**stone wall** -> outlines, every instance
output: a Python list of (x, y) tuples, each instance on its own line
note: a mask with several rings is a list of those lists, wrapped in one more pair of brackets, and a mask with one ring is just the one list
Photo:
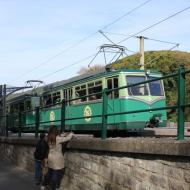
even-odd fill
[(15, 165), (21, 168), (29, 171), (32, 172), (34, 171), (34, 157), (33, 159), (34, 146), (19, 145), (7, 144), (0, 144), (0, 154), (1, 156), (0, 160), (6, 159), (5, 160), (9, 161)]
[(176, 157), (168, 158), (164, 156), (160, 157), (156, 157), (152, 155), (126, 154), (119, 154), (109, 153), (105, 154), (99, 153), (89, 153), (73, 151), (74, 152), (67, 152), (66, 155), (67, 166), (66, 173), (62, 185), (68, 190), (161, 190), (165, 189), (178, 190), (190, 190), (190, 162), (189, 158), (178, 158)]
[[(92, 145), (92, 140), (82, 140), (80, 139), (70, 143), (65, 154), (66, 166), (66, 170), (65, 175), (62, 181), (62, 187), (66, 190), (164, 190), (162, 189), (171, 190), (190, 190), (190, 157), (186, 154), (189, 154), (188, 148), (190, 147), (190, 142), (185, 141), (177, 142), (168, 142), (168, 144), (176, 144), (176, 146), (168, 146), (171, 150), (170, 154), (167, 150), (161, 150), (163, 149), (167, 149), (167, 146), (163, 147), (161, 142), (154, 143), (149, 141), (148, 147), (146, 140), (140, 141), (137, 139), (130, 141), (129, 139), (125, 142), (118, 139), (119, 142), (113, 141), (105, 141), (97, 140), (97, 145), (95, 149)], [(32, 172), (34, 168), (34, 163), (33, 156), (35, 141), (29, 139), (25, 140), (20, 140), (0, 139), (0, 152), (1, 158), (7, 159), (19, 166)], [(175, 147), (179, 147), (180, 151), (175, 150)], [(132, 144), (134, 144), (134, 152), (132, 148)], [(162, 147), (159, 150), (156, 146)], [(119, 147), (113, 146), (117, 144), (117, 142)], [(135, 140), (136, 143), (130, 143)], [(174, 152), (179, 152), (174, 155), (173, 156)], [(109, 152), (104, 150), (109, 149)], [(155, 154), (152, 153), (156, 150)]]

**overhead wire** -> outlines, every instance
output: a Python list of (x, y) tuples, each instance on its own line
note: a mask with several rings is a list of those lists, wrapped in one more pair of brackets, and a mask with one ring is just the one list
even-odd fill
[[(145, 40), (149, 40), (153, 41), (160, 42), (168, 44), (172, 44), (175, 45), (179, 43), (174, 42), (166, 41), (158, 39), (150, 38), (146, 36), (143, 36)], [(102, 31), (105, 35), (105, 33), (108, 34), (120, 36), (124, 36), (128, 37), (131, 35), (128, 35), (120, 33), (115, 33), (106, 31)], [(134, 38), (137, 38), (139, 36), (134, 36)]]
[(66, 52), (74, 48), (79, 45), (85, 41), (98, 33), (99, 32), (95, 32), (86, 37), (73, 44), (67, 48), (66, 48), (53, 56), (49, 58), (33, 68), (34, 69), (29, 70), (26, 72), (17, 77), (15, 80), (24, 76), (30, 73), (39, 68), (43, 65), (43, 66), (50, 62), (52, 60)]
[(127, 37), (117, 43), (118, 44), (119, 44), (131, 38), (136, 36), (141, 33), (146, 31), (166, 21), (167, 21), (167, 20), (172, 18), (183, 12), (188, 11), (186, 10), (190, 9), (190, 6), (189, 6), (185, 8), (167, 17), (163, 19), (162, 19), (159, 21), (149, 26), (144, 28), (141, 30), (131, 35), (128, 36), (130, 37)]
[[(131, 35), (128, 36), (130, 37), (125, 38), (117, 43), (118, 44), (119, 44), (133, 37), (135, 37), (139, 34), (152, 28), (156, 26), (157, 25), (161, 24), (161, 23), (166, 21), (171, 18), (174, 17), (179, 14), (188, 10), (189, 8), (190, 10), (190, 6), (188, 7), (187, 7), (169, 16), (151, 25), (135, 33)], [(179, 44), (175, 44), (175, 46), (171, 48), (171, 50), (178, 46), (179, 46)]]
[(169, 44), (177, 45), (179, 43), (173, 42), (172, 42), (161, 40), (151, 38), (147, 37), (145, 38), (148, 40), (164, 43)]
[[(16, 80), (28, 74), (33, 72), (35, 70), (39, 68), (43, 65), (45, 65), (51, 61), (52, 60), (66, 52), (74, 48), (82, 43), (88, 39), (92, 37), (97, 34), (98, 34), (98, 31), (96, 31), (94, 32), (86, 37), (85, 37), (77, 42), (73, 44), (67, 48), (63, 50), (51, 57), (41, 63), (33, 68), (18, 76), (15, 80)], [(114, 24), (122, 19), (135, 11), (140, 8), (147, 4), (151, 1), (153, 0), (147, 0), (145, 1), (129, 11), (124, 14), (113, 21), (102, 27), (101, 27), (100, 31), (101, 30), (105, 29)]]
[[(147, 65), (153, 62), (154, 61), (158, 60), (162, 55), (161, 55), (157, 57), (156, 57), (145, 64)], [(179, 46), (179, 44), (176, 44), (169, 49), (166, 51), (170, 51)]]
[(101, 28), (100, 30), (103, 30), (114, 24), (125, 17), (132, 13), (138, 9), (149, 3), (149, 2), (153, 0), (148, 0), (142, 3), (136, 7), (132, 9), (126, 13), (116, 19), (108, 24)]
[(94, 56), (96, 55), (94, 54), (91, 55), (86, 57), (85, 57), (79, 60), (74, 62), (73, 64), (69, 65), (66, 66), (59, 69), (55, 71), (45, 75), (39, 78), (39, 79), (43, 79), (49, 77), (51, 75), (53, 75), (63, 70), (68, 68), (77, 64), (85, 61), (89, 59)]
[[(190, 5), (189, 7), (187, 7), (167, 17), (147, 27), (146, 27), (143, 29), (131, 35), (130, 35), (126, 38), (125, 38), (117, 43), (118, 44), (119, 44), (131, 38), (136, 36), (137, 35), (150, 29), (156, 26), (157, 25), (161, 24), (161, 23), (166, 21), (171, 18), (174, 17), (179, 14), (186, 11), (186, 10), (190, 9)], [(101, 28), (103, 29), (107, 28), (109, 25), (113, 24), (118, 21), (124, 17), (124, 14), (123, 17), (120, 17), (111, 23)], [(60, 69), (52, 73), (48, 74), (48, 76), (49, 76), (58, 72), (64, 69), (63, 67), (62, 69)], [(151, 1), (151, 0), (144, 2), (142, 6), (147, 3)], [(53, 60), (55, 56), (58, 57), (56, 56), (60, 56), (58, 55), (62, 53), (60, 51), (60, 53), (56, 55), (53, 57), (52, 58)], [(92, 34), (95, 35), (97, 32), (98, 34), (98, 31)], [(138, 8), (142, 7), (139, 4)], [(133, 11), (137, 9), (134, 9), (136, 8), (132, 9)], [(85, 39), (84, 39), (80, 41), (85, 41)], [(79, 62), (78, 61), (74, 63), (75, 64)], [(125, 16), (128, 15), (126, 12)], [(69, 65), (69, 67), (73, 65), (73, 64), (71, 65)], [(130, 13), (131, 13), (131, 11), (127, 12)], [(93, 56), (91, 55), (92, 56), (87, 56), (89, 57)], [(90, 38), (90, 36), (87, 37)], [(176, 45), (175, 46), (176, 48)], [(51, 58), (50, 59), (51, 61)], [(80, 63), (80, 60), (79, 61)]]

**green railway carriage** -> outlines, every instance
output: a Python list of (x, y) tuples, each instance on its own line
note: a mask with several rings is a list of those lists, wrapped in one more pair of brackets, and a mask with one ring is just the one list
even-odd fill
[[(99, 130), (101, 129), (102, 117), (102, 90), (106, 88), (109, 90), (120, 87), (133, 84), (160, 77), (163, 76), (159, 73), (153, 72), (146, 72), (142, 70), (131, 70), (121, 69), (123, 70), (109, 71), (102, 71), (94, 73), (91, 73), (72, 78), (68, 80), (57, 82), (43, 87), (43, 92), (39, 94), (40, 98), (40, 105), (42, 106), (40, 109), (40, 130), (47, 130), (50, 125), (56, 125), (60, 127), (61, 123), (61, 104), (59, 104), (63, 99), (67, 100), (76, 99), (72, 101), (67, 101), (66, 107), (65, 124), (67, 130), (79, 131)], [(161, 107), (165, 107), (166, 105), (164, 89), (162, 81), (158, 80), (152, 82), (117, 90), (111, 91), (108, 95), (108, 114), (133, 111), (136, 110), (149, 109)], [(110, 130), (121, 130), (142, 129), (151, 125), (152, 118), (156, 119), (156, 126), (165, 127), (167, 118), (165, 109), (160, 111), (154, 111), (124, 114), (112, 115), (108, 116), (108, 124), (107, 128)], [(35, 118), (35, 111), (31, 111), (24, 114), (23, 125), (25, 130), (30, 130), (34, 128)], [(100, 117), (92, 117), (98, 115)], [(80, 118), (78, 119), (72, 119), (74, 118)]]

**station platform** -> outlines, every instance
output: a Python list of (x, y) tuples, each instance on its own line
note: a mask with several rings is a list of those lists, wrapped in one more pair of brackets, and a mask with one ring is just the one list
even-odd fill
[(34, 182), (34, 174), (27, 171), (19, 168), (13, 165), (9, 162), (5, 160), (1, 160), (0, 165), (0, 189), (3, 190), (40, 190), (40, 186), (36, 186)]

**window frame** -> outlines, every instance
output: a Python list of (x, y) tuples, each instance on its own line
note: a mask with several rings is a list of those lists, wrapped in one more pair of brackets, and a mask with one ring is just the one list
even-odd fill
[[(108, 90), (116, 88), (120, 87), (119, 86), (119, 75), (115, 76), (114, 76), (106, 78), (106, 82), (107, 88)], [(108, 96), (111, 100), (112, 99), (118, 99), (119, 97), (119, 90), (116, 90), (111, 92), (108, 94)], [(111, 79), (111, 88), (109, 88), (108, 81), (110, 81)], [(114, 80), (117, 79), (117, 85), (116, 87)]]

